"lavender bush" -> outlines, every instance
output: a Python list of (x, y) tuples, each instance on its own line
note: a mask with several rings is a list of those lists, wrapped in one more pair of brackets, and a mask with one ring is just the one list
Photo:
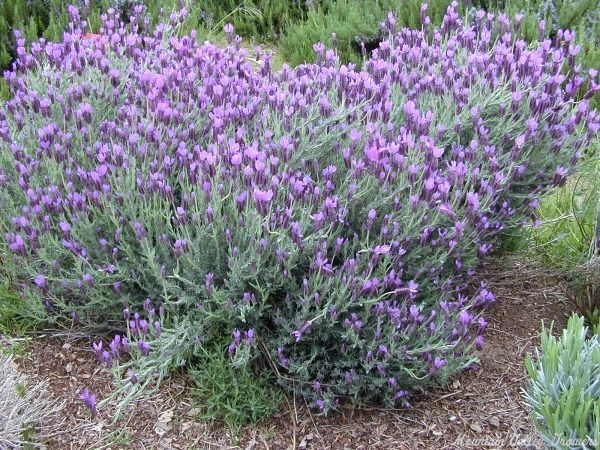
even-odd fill
[[(477, 14), (472, 24), (462, 24), (452, 4), (439, 29), (397, 30), (391, 14), (384, 25), (387, 37), (361, 71), (338, 63), (335, 51), (315, 44), (318, 64), (272, 72), (269, 55), (257, 50), (258, 68), (254, 70), (231, 26), (224, 27), (231, 45), (224, 49), (176, 35), (186, 11), (171, 15), (171, 22), (141, 33), (141, 7), (132, 23), (125, 28), (114, 11), (107, 12), (99, 39), (85, 40), (76, 24), (60, 43), (36, 43), (28, 54), (21, 44), (16, 70), (6, 75), (15, 96), (0, 113), (0, 178), (4, 236), (24, 292), (36, 292), (50, 315), (102, 330), (118, 330), (112, 341), (93, 344), (99, 359), (116, 372), (129, 399), (177, 367), (193, 362), (204, 346), (229, 336), (232, 364), (271, 372), (283, 387), (300, 393), (325, 412), (341, 398), (406, 406), (408, 394), (445, 381), (474, 362), (473, 347), (481, 347), (486, 323), (480, 311), (495, 298), (485, 286), (467, 290), (479, 258), (491, 251), (503, 228), (524, 222), (534, 211), (537, 196), (551, 186), (562, 184), (600, 126), (597, 114), (575, 96), (587, 77), (573, 64), (577, 50), (570, 32), (562, 32), (558, 49), (545, 40), (533, 48), (513, 36), (516, 27), (503, 15)], [(598, 89), (596, 72), (590, 72), (589, 95)]]

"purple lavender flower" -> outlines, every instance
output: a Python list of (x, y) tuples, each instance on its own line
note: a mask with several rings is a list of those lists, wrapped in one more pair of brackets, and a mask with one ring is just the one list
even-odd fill
[(452, 209), (451, 205), (447, 203), (442, 203), (438, 208), (439, 212), (443, 214), (447, 215), (453, 220), (457, 218), (456, 214)]
[(88, 388), (86, 387), (81, 394), (79, 398), (83, 401), (86, 406), (90, 411), (92, 417), (96, 417), (97, 415), (96, 399), (96, 395), (91, 393), (90, 392)]
[(389, 354), (388, 350), (386, 345), (382, 344), (381, 343), (378, 347), (377, 352), (377, 356), (379, 357), (384, 356), (382, 357), (387, 357)]
[(59, 224), (59, 226), (65, 238), (69, 239), (70, 238), (71, 226), (68, 222), (61, 221)]
[(472, 316), (468, 311), (464, 310), (462, 311), (461, 311), (458, 318), (459, 322), (462, 326), (467, 327), (471, 324), (472, 320)]
[(214, 285), (214, 277), (213, 273), (210, 272), (205, 275), (205, 288), (208, 295), (211, 295), (213, 291)]
[(118, 359), (119, 357), (119, 353), (121, 349), (121, 336), (117, 334), (117, 336), (116, 334), (111, 342), (110, 341), (109, 348), (111, 349), (111, 353), (113, 358)]
[(270, 189), (265, 191), (263, 190), (258, 189), (253, 192), (253, 197), (256, 202), (261, 204), (265, 204), (270, 202), (272, 200), (273, 196), (273, 191)]
[(101, 340), (100, 342), (96, 343), (97, 342), (93, 342), (92, 346), (96, 356), (99, 360), (102, 360), (102, 358), (103, 344)]
[(129, 379), (132, 384), (137, 384), (139, 380), (138, 379), (136, 373), (132, 369), (128, 369), (127, 373)]
[(435, 369), (438, 370), (446, 366), (447, 364), (447, 360), (437, 357), (435, 357), (434, 364)]
[(38, 274), (34, 279), (34, 283), (44, 292), (46, 292), (48, 288), (46, 277), (42, 274)]
[(88, 286), (93, 287), (94, 285), (94, 276), (89, 273), (85, 273), (82, 277), (83, 282), (87, 284)]
[(255, 334), (253, 329), (250, 329), (245, 332), (245, 338), (246, 342), (249, 346), (253, 346), (255, 341)]
[(477, 322), (478, 326), (478, 334), (482, 334), (484, 332), (488, 325), (488, 322), (482, 317), (480, 317)]
[(479, 293), (476, 298), (474, 302), (474, 306), (487, 306), (494, 302), (495, 301), (495, 297), (492, 292), (491, 292), (487, 289), (483, 288)]
[(373, 249), (373, 253), (378, 256), (381, 255), (389, 254), (391, 249), (391, 246), (389, 245), (378, 245)]
[(296, 343), (298, 343), (309, 329), (311, 326), (311, 322), (307, 321), (297, 330), (293, 332), (292, 333), (292, 334), (295, 338)]
[(467, 205), (469, 210), (472, 214), (476, 214), (478, 212), (480, 203), (478, 194), (473, 192), (468, 192), (467, 195)]
[(144, 226), (139, 222), (134, 222), (133, 225), (134, 230), (136, 238), (138, 241), (143, 239), (143, 238), (147, 236), (147, 232)]
[(174, 242), (173, 246), (173, 250), (176, 258), (180, 258), (183, 254), (189, 250), (189, 245), (187, 239), (178, 239)]
[(140, 352), (143, 356), (148, 356), (151, 350), (151, 346), (148, 342), (141, 340), (139, 340), (138, 343), (138, 348)]
[(110, 367), (112, 365), (113, 359), (111, 356), (111, 355), (107, 350), (103, 350), (100, 355), (100, 361), (106, 365), (108, 367)]
[(141, 333), (146, 334), (148, 333), (149, 329), (149, 325), (147, 321), (148, 320), (142, 319), (139, 322), (138, 327)]
[(557, 186), (563, 186), (566, 181), (568, 173), (568, 169), (562, 166), (558, 166), (556, 169), (553, 180), (554, 185)]
[(228, 43), (228, 44), (232, 44), (233, 43), (233, 39), (234, 27), (231, 23), (228, 23), (224, 25), (223, 29), (227, 37)]
[(475, 340), (475, 345), (477, 350), (482, 350), (484, 345), (484, 339), (482, 335), (478, 335)]
[(20, 235), (16, 234), (17, 235), (7, 235), (7, 241), (11, 242), (10, 243), (9, 246), (10, 250), (17, 254), (21, 255), (25, 255), (25, 243), (23, 239)]

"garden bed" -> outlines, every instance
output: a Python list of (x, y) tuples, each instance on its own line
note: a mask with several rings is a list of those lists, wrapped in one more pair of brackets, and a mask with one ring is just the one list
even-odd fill
[[(398, 30), (395, 16), (389, 15), (381, 30), (389, 36), (358, 71), (339, 63), (337, 52), (315, 43), (316, 64), (273, 72), (268, 56), (250, 62), (231, 23), (224, 26), (228, 47), (198, 43), (198, 35), (180, 36), (188, 14), (184, 8), (151, 31), (137, 28), (144, 8), (136, 8), (130, 27), (119, 25), (118, 11), (109, 11), (99, 32), (102, 42), (82, 38), (86, 26), (76, 7), (69, 8), (72, 24), (62, 43), (36, 43), (28, 54), (25, 40), (16, 36), (20, 58), (6, 78), (15, 93), (0, 114), (0, 161), (5, 240), (0, 247), (7, 296), (6, 321), (37, 332), (31, 341), (6, 338), (22, 372), (48, 385), (50, 399), (65, 405), (45, 442), (48, 448), (461, 448), (542, 448), (521, 394), (534, 370), (524, 371), (524, 356), (539, 344), (542, 321), (560, 331), (572, 309), (556, 275), (515, 257), (484, 259), (507, 244), (502, 237), (530, 221), (543, 194), (564, 183), (597, 140), (600, 119), (586, 100), (599, 90), (596, 71), (569, 79), (563, 72), (577, 73), (574, 35), (559, 31), (555, 50), (549, 40), (532, 47), (518, 37), (523, 18), (491, 17), (480, 11), (465, 26), (455, 5), (449, 7), (440, 29)], [(546, 436), (585, 436), (584, 410), (565, 430), (548, 429)], [(199, 413), (225, 422), (206, 424)], [(587, 369), (578, 380), (596, 380)], [(16, 382), (12, 400), (25, 391)], [(586, 368), (599, 366), (598, 352)], [(596, 430), (595, 415), (585, 425)], [(51, 323), (62, 330), (39, 329)], [(574, 405), (573, 394), (561, 403)], [(422, 6), (422, 23), (430, 23)]]
[(101, 397), (111, 390), (111, 375), (97, 365), (90, 339), (63, 334), (49, 333), (36, 337), (18, 361), (20, 369), (34, 379), (48, 379), (51, 396), (66, 403), (63, 416), (68, 420), (46, 444), (48, 449), (130, 448), (175, 449), (362, 449), (399, 449), (540, 448), (520, 392), (527, 382), (523, 361), (526, 354), (538, 345), (542, 320), (547, 325), (554, 320), (557, 333), (564, 328), (572, 307), (556, 277), (531, 262), (514, 257), (486, 262), (481, 272), (497, 295), (497, 300), (486, 315), (489, 324), (479, 370), (465, 373), (453, 380), (447, 390), (431, 394), (415, 402), (411, 410), (358, 409), (347, 407), (323, 417), (312, 414), (301, 399), (287, 398), (276, 416), (260, 427), (246, 427), (234, 435), (226, 426), (218, 424), (208, 425), (194, 417), (198, 405), (183, 393), (186, 381), (184, 376), (172, 376), (158, 394), (137, 403), (115, 424), (110, 424), (110, 409), (100, 410), (98, 418), (91, 420), (88, 411), (76, 395), (88, 386)]

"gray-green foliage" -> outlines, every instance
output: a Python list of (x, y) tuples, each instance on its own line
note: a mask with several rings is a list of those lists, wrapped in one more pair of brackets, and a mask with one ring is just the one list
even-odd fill
[(22, 448), (21, 446), (27, 444), (39, 444), (45, 437), (57, 431), (61, 424), (59, 412), (64, 408), (62, 403), (58, 403), (48, 395), (46, 381), (35, 384), (19, 371), (16, 365), (10, 356), (0, 354), (0, 448)]
[(559, 339), (552, 335), (552, 328), (542, 330), (540, 350), (536, 349), (535, 357), (528, 355), (526, 359), (526, 369), (531, 381), (525, 395), (526, 400), (533, 410), (533, 419), (539, 434), (551, 449), (595, 449), (600, 443), (600, 326), (596, 327), (593, 335), (588, 338), (588, 328), (584, 326), (584, 319), (575, 315), (569, 319), (568, 325)]

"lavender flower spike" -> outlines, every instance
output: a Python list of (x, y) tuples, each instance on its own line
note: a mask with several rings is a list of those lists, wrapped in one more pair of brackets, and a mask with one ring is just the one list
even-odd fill
[(81, 394), (79, 398), (83, 401), (90, 411), (92, 417), (96, 417), (97, 415), (96, 400), (96, 395), (92, 393), (91, 394), (89, 390), (86, 386)]

